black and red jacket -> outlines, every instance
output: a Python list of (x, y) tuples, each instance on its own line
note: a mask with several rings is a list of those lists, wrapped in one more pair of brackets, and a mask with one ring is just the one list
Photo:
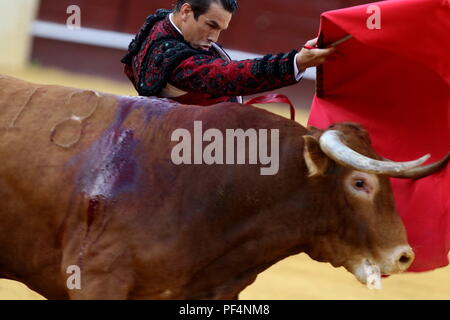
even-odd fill
[(223, 56), (220, 47), (214, 46), (208, 51), (196, 50), (188, 44), (172, 24), (169, 19), (169, 15), (172, 11), (161, 9), (154, 14), (147, 17), (146, 22), (129, 46), (129, 53), (121, 60), (125, 65), (125, 73), (131, 80), (139, 94), (143, 96), (163, 96), (162, 93), (168, 85), (180, 90), (181, 94), (171, 99), (185, 104), (208, 105), (229, 101), (237, 101), (236, 97), (255, 94), (269, 91), (297, 83), (294, 73), (294, 59), (298, 51), (294, 50), (289, 53), (281, 53), (277, 55), (267, 55), (261, 58), (236, 61), (232, 61)]

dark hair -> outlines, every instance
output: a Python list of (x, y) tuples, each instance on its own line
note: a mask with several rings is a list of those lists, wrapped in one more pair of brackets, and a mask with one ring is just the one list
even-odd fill
[(179, 12), (183, 4), (187, 3), (191, 5), (194, 13), (194, 18), (197, 20), (199, 16), (205, 14), (209, 9), (212, 3), (220, 3), (225, 10), (233, 14), (235, 13), (238, 7), (237, 0), (177, 0), (176, 6), (174, 11)]

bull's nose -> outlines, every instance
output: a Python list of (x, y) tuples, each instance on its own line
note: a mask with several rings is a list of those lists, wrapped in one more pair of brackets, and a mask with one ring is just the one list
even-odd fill
[(401, 249), (396, 259), (396, 264), (398, 268), (399, 271), (402, 272), (409, 268), (413, 261), (415, 256), (413, 251), (409, 246)]

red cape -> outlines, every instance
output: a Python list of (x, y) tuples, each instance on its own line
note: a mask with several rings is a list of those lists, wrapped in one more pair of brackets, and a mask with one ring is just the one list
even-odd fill
[[(309, 125), (325, 128), (333, 122), (350, 121), (360, 123), (369, 131), (374, 148), (380, 155), (395, 161), (412, 160), (429, 153), (433, 156), (426, 164), (439, 160), (450, 151), (450, 115), (449, 111), (450, 61), (450, 0), (390, 0), (327, 12), (321, 15), (320, 43), (329, 44), (349, 34), (354, 37), (337, 47), (345, 56), (318, 67), (317, 93), (312, 105)], [(450, 245), (450, 169), (448, 164), (443, 171), (417, 181), (406, 179), (391, 179), (398, 210), (405, 224), (408, 234), (408, 239), (416, 254), (416, 259), (408, 271), (424, 271), (447, 265)]]

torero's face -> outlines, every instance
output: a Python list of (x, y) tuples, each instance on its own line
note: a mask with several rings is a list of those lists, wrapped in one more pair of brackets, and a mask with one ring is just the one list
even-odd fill
[(213, 42), (217, 42), (221, 32), (227, 29), (232, 18), (232, 14), (223, 8), (221, 4), (213, 2), (207, 12), (195, 19), (193, 9), (188, 3), (184, 4), (180, 10), (179, 15), (180, 28), (186, 41), (193, 47), (197, 49), (208, 50)]

